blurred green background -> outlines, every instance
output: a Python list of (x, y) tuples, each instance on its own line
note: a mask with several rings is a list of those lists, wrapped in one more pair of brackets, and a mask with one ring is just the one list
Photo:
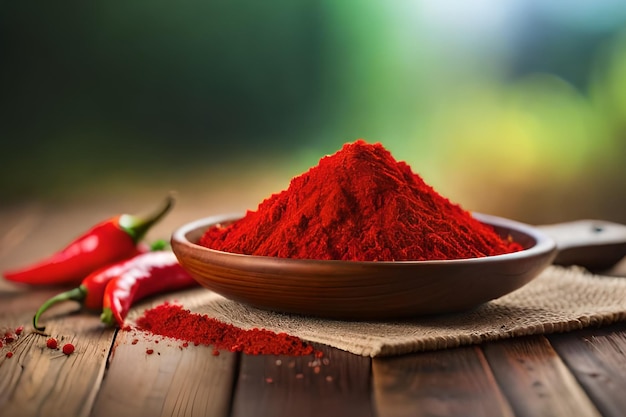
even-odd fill
[[(402, 1), (254, 0), (162, 2), (154, 0), (129, 2), (3, 2), (0, 17), (0, 129), (0, 205), (13, 208), (35, 201), (44, 204), (93, 198), (125, 200), (174, 189), (184, 196), (205, 197), (214, 194), (253, 209), (262, 197), (285, 188), (291, 177), (307, 170), (323, 156), (358, 138), (381, 143), (443, 194), (468, 209), (506, 216), (531, 223), (547, 223), (579, 218), (602, 218), (626, 223), (626, 3), (620, 0)], [(214, 209), (207, 202), (207, 216)]]

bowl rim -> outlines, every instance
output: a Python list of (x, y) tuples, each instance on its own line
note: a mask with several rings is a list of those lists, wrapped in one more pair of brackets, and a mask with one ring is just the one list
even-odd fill
[(243, 254), (216, 250), (198, 244), (187, 239), (188, 234), (202, 228), (207, 229), (210, 225), (227, 222), (231, 222), (243, 217), (246, 213), (233, 213), (214, 215), (201, 218), (186, 223), (174, 230), (171, 236), (171, 240), (186, 245), (195, 250), (218, 256), (225, 256), (238, 257), (260, 261), (274, 262), (279, 261), (284, 264), (308, 264), (331, 265), (336, 266), (342, 264), (347, 264), (355, 266), (368, 266), (390, 267), (394, 265), (398, 267), (404, 267), (416, 265), (465, 264), (478, 264), (488, 262), (508, 262), (518, 259), (530, 258), (547, 254), (551, 252), (555, 254), (557, 250), (557, 244), (550, 236), (538, 229), (528, 224), (498, 216), (475, 212), (471, 212), (472, 216), (479, 221), (488, 225), (506, 229), (526, 235), (535, 241), (535, 244), (520, 251), (496, 255), (473, 258), (466, 258), (442, 260), (411, 260), (389, 261), (361, 261), (331, 260), (288, 258)]

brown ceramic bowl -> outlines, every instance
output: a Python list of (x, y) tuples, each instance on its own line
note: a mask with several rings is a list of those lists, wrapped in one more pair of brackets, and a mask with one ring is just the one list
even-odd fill
[(421, 315), (456, 312), (467, 310), (516, 290), (529, 282), (551, 263), (556, 255), (556, 245), (550, 237), (530, 226), (507, 219), (475, 213), (475, 217), (482, 222), (492, 225), (501, 236), (509, 235), (526, 249), (519, 252), (488, 257), (457, 260), (431, 261), (363, 262), (323, 260), (306, 260), (244, 255), (217, 251), (195, 244), (206, 229), (217, 223), (225, 224), (238, 220), (242, 215), (226, 215), (209, 217), (186, 224), (174, 232), (171, 239), (172, 248), (182, 266), (203, 286), (227, 298), (262, 309), (337, 319), (362, 320), (375, 320), (414, 317)]

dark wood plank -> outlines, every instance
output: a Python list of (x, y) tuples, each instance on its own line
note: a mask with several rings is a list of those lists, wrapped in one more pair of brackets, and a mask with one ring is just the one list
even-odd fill
[(598, 411), (577, 382), (572, 374), (554, 351), (544, 336), (511, 339), (495, 343), (485, 344), (484, 349), (485, 355), (502, 390), (509, 400), (517, 416), (523, 417), (546, 416), (566, 416), (570, 417), (581, 416), (599, 416)]
[[(19, 285), (0, 279), (0, 329), (3, 333), (23, 325), (23, 332), (14, 343), (5, 343), (0, 350), (0, 407), (3, 415), (35, 416), (42, 415), (64, 415), (87, 416), (91, 409), (104, 372), (106, 361), (114, 332), (102, 327), (97, 317), (89, 314), (75, 314), (79, 306), (75, 303), (67, 303), (54, 306), (41, 318), (47, 327), (46, 332), (58, 340), (61, 346), (68, 341), (75, 345), (76, 351), (68, 357), (59, 350), (53, 350), (46, 347), (47, 337), (34, 333), (31, 323), (34, 313), (46, 299), (67, 288), (49, 287), (45, 288)], [(0, 239), (0, 269), (27, 263), (50, 250), (53, 235), (43, 234), (41, 238), (33, 238), (43, 220), (43, 211), (34, 208), (23, 213), (17, 212), (8, 217), (11, 222), (3, 224)], [(14, 355), (9, 358), (5, 355), (10, 352)], [(32, 251), (24, 250), (36, 246)]]
[(196, 289), (190, 289), (172, 293), (155, 296), (138, 303), (129, 313), (127, 321), (131, 329), (118, 331), (111, 354), (107, 371), (92, 412), (92, 417), (125, 416), (206, 416), (225, 417), (229, 415), (233, 388), (237, 367), (238, 355), (224, 350), (215, 356), (213, 347), (201, 345), (197, 346), (175, 339), (159, 336), (132, 328), (133, 320), (140, 316), (145, 310), (167, 301), (176, 301), (186, 306), (200, 305), (209, 292)]
[(103, 328), (95, 317), (86, 317), (82, 315), (70, 315), (59, 319), (48, 321), (46, 331), (58, 340), (60, 346), (68, 342), (75, 345), (76, 351), (67, 357), (59, 349), (53, 350), (46, 346), (47, 337), (26, 330), (17, 340), (8, 347), (13, 353), (13, 357), (7, 358), (4, 353), (0, 359), (0, 407), (3, 415), (29, 417), (27, 416), (56, 415), (88, 416), (101, 382), (113, 334), (112, 330)]
[(370, 384), (370, 358), (355, 355), (329, 347), (320, 347), (324, 354), (323, 358), (305, 357), (273, 356), (269, 355), (258, 356), (242, 355), (240, 370), (233, 407), (233, 417), (278, 417), (282, 416), (317, 417), (367, 417), (373, 415)]
[(127, 416), (173, 416), (178, 415), (191, 416), (228, 416), (233, 383), (236, 355), (229, 352), (223, 352), (218, 356), (213, 355), (213, 347), (191, 345), (183, 348), (183, 342), (132, 330), (118, 332), (109, 368), (93, 408), (92, 417)]
[[(4, 337), (6, 332), (13, 333), (17, 327), (23, 326), (23, 332), (13, 343), (4, 343), (0, 350), (0, 407), (2, 415), (30, 416), (64, 414), (87, 415), (104, 368), (104, 360), (98, 361), (100, 342), (108, 336), (95, 334), (77, 344), (77, 351), (69, 357), (59, 351), (46, 348), (46, 338), (32, 332), (31, 320), (36, 309), (47, 299), (58, 292), (58, 288), (34, 288), (18, 285), (0, 278), (0, 338)], [(3, 208), (0, 226), (0, 272), (32, 261), (37, 254), (25, 250), (29, 240), (33, 239), (44, 216), (44, 209), (36, 204), (28, 207)], [(60, 339), (75, 341), (75, 333), (69, 326), (84, 330), (86, 322), (81, 319), (74, 317), (59, 323), (49, 323), (48, 330), (50, 334)], [(75, 306), (64, 306), (56, 312), (67, 313), (67, 307), (75, 308)], [(43, 238), (39, 240), (40, 250), (48, 242)], [(84, 367), (84, 372), (79, 372), (80, 367)], [(71, 387), (74, 383), (81, 386)]]
[(396, 357), (373, 359), (373, 378), (374, 396), (378, 417), (459, 416), (484, 416), (505, 417), (514, 415), (509, 405), (500, 391), (479, 347), (466, 347), (433, 352), (427, 352)]
[(604, 416), (623, 416), (626, 409), (626, 396), (624, 392), (626, 385), (626, 323), (620, 323), (604, 328), (591, 328), (576, 332), (562, 334), (550, 335), (549, 339), (554, 348), (570, 369)]
[[(48, 239), (34, 239), (36, 234), (47, 213), (43, 206), (35, 203), (31, 203), (10, 207), (5, 207), (0, 209), (0, 271), (32, 262), (36, 256), (43, 256), (44, 251), (49, 251), (51, 248), (44, 247), (50, 243)], [(39, 245), (39, 252), (35, 249), (31, 251), (32, 246), (36, 240)]]
[[(69, 288), (58, 288), (54, 287), (42, 288), (33, 288), (24, 286), (20, 286), (4, 281), (0, 281), (0, 326), (15, 325), (22, 325), (32, 330), (32, 319), (36, 311), (47, 299)], [(79, 310), (78, 304), (73, 302), (66, 302), (68, 303), (58, 304), (49, 309), (42, 317), (41, 325), (45, 323), (49, 318), (62, 317), (73, 311)]]

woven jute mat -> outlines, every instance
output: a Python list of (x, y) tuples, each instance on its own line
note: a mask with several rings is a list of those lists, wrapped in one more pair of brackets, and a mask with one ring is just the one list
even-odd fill
[(594, 275), (581, 268), (549, 266), (542, 274), (525, 286), (505, 296), (487, 303), (469, 312), (396, 321), (376, 322), (358, 322), (321, 319), (275, 313), (257, 309), (229, 300), (209, 291), (192, 306), (185, 306), (194, 312), (204, 314), (246, 329), (257, 327), (290, 334), (306, 340), (332, 346), (359, 355), (375, 357), (396, 355), (429, 350), (443, 349), (520, 336), (568, 331), (626, 320), (626, 278)]

